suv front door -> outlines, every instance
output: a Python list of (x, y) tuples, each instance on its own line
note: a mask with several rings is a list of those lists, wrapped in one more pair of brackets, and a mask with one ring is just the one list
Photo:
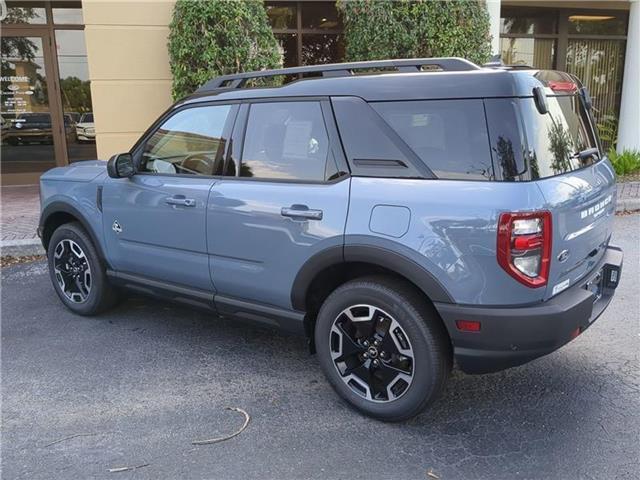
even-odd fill
[(254, 303), (291, 310), (291, 290), (295, 277), (307, 260), (316, 253), (335, 246), (341, 256), (349, 196), (349, 174), (337, 136), (328, 100), (280, 101), (269, 100), (242, 105), (233, 136), (233, 155), (225, 169), (229, 176), (221, 178), (212, 188), (208, 204), (207, 220), (208, 246), (213, 280), (217, 289), (216, 306), (224, 312), (224, 303), (238, 305), (238, 299), (249, 299)]
[(103, 200), (103, 229), (110, 263), (119, 274), (134, 275), (211, 292), (213, 288), (209, 271), (206, 238), (206, 211), (209, 192), (215, 181), (213, 174), (224, 157), (229, 137), (237, 111), (237, 105), (205, 105), (178, 110), (162, 120), (133, 152), (139, 171), (131, 178), (116, 179), (110, 178), (104, 183)]

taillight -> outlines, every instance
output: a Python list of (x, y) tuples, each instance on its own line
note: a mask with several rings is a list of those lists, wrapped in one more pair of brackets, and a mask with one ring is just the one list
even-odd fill
[(552, 230), (551, 213), (547, 211), (519, 213), (504, 213), (500, 215), (498, 227), (497, 250), (497, 259), (500, 266), (515, 279), (527, 286), (534, 288), (545, 286), (548, 280), (550, 264), (552, 239)]
[(576, 83), (569, 81), (548, 81), (548, 86), (554, 91), (574, 92), (577, 91), (578, 87)]

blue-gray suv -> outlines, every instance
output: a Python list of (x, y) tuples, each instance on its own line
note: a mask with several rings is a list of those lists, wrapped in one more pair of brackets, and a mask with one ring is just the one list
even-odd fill
[(598, 138), (591, 112), (591, 98), (576, 77), (561, 72), (499, 66), (481, 67), (457, 58), (361, 62), (244, 73), (215, 78), (165, 112), (129, 151), (108, 160), (77, 163), (45, 172), (40, 183), (42, 211), (39, 232), (47, 252), (52, 284), (63, 303), (75, 313), (92, 316), (113, 305), (122, 291), (129, 289), (207, 309), (216, 314), (266, 324), (307, 336), (331, 385), (348, 402), (366, 414), (393, 422), (416, 415), (439, 395), (454, 363), (468, 373), (491, 372), (524, 363), (558, 349), (587, 329), (608, 305), (621, 277), (622, 251), (610, 245), (616, 201), (615, 174)]

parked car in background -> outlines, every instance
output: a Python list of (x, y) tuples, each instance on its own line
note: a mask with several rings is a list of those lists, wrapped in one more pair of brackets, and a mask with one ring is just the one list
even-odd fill
[(84, 113), (81, 117), (79, 122), (76, 125), (76, 135), (79, 142), (95, 142), (95, 131), (94, 118), (93, 113)]
[[(14, 146), (19, 145), (24, 145), (36, 143), (53, 144), (52, 122), (50, 113), (46, 112), (38, 113), (30, 112), (18, 114), (15, 118), (9, 120), (10, 123), (8, 129), (3, 129), (2, 142)], [(75, 141), (75, 125), (70, 115), (66, 114), (63, 115), (66, 140), (71, 143)]]
[[(537, 70), (480, 67), (460, 58), (363, 62), (245, 73), (215, 78), (165, 112), (130, 150), (105, 162), (82, 162), (45, 172), (40, 183), (42, 210), (39, 232), (47, 253), (52, 283), (61, 301), (77, 314), (94, 315), (115, 304), (122, 287), (198, 306), (220, 315), (260, 322), (307, 336), (331, 385), (341, 397), (365, 414), (393, 422), (415, 416), (440, 394), (454, 362), (466, 373), (486, 373), (521, 364), (554, 351), (587, 330), (609, 304), (620, 279), (623, 253), (610, 244), (616, 201), (615, 174), (600, 145), (590, 111), (591, 99), (576, 77)], [(298, 79), (279, 87), (244, 88), (249, 82), (275, 76)]]

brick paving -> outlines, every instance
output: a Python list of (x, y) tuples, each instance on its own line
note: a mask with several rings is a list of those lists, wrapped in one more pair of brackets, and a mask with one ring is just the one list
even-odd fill
[[(0, 245), (4, 247), (9, 246), (31, 244), (40, 244), (36, 232), (39, 216), (39, 191), (38, 186), (8, 186), (1, 189), (1, 240)], [(618, 184), (618, 211), (640, 209), (640, 182), (626, 182)]]
[(38, 186), (8, 186), (2, 188), (0, 197), (1, 201), (1, 221), (0, 225), (2, 246), (15, 245), (30, 243), (37, 243), (39, 240), (37, 236), (36, 230), (38, 223), (40, 210), (39, 199), (39, 191)]

